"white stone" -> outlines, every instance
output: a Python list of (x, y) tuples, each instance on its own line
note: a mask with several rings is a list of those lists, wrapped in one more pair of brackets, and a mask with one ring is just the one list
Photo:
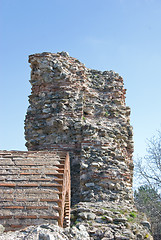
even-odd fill
[(92, 183), (86, 183), (85, 186), (88, 187), (92, 187), (96, 184)]
[(81, 165), (82, 169), (88, 168), (88, 164), (82, 163)]
[(99, 167), (99, 163), (93, 162), (91, 165), (95, 167)]

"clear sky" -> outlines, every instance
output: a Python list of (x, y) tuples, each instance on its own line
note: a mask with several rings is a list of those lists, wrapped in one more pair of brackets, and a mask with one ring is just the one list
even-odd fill
[(0, 0), (0, 79), (1, 83), (0, 106), (1, 113), (0, 122), (0, 149), (13, 150), (25, 150), (24, 127), (24, 121), (25, 115), (28, 105), (28, 96), (30, 93), (30, 68), (28, 62), (28, 55), (41, 52), (52, 52), (65, 51), (69, 52), (70, 56), (77, 58), (88, 67), (100, 70), (113, 70), (123, 76), (127, 95), (126, 103), (131, 107), (131, 123), (134, 128), (135, 156), (145, 154), (146, 147), (145, 143), (146, 139), (151, 137), (155, 134), (157, 129), (161, 129), (161, 76), (160, 72), (161, 66), (161, 0)]

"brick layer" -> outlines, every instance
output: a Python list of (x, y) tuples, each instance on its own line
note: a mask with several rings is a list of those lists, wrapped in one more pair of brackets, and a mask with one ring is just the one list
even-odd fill
[(66, 153), (55, 149), (53, 152), (41, 151), (37, 152), (7, 151), (0, 151), (0, 210), (1, 208), (0, 217), (0, 224), (5, 225), (6, 231), (25, 227), (29, 225), (41, 224), (43, 222), (47, 221), (58, 225), (62, 207), (62, 203), (64, 170), (64, 165), (66, 157)]

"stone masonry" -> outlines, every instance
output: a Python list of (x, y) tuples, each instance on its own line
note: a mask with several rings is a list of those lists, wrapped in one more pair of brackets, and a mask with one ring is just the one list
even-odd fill
[(70, 209), (70, 175), (69, 156), (65, 151), (61, 152), (56, 149), (53, 151), (4, 151), (0, 151), (0, 227), (1, 223), (5, 227), (5, 231), (14, 231), (18, 229), (22, 229), (28, 226), (48, 223), (58, 225), (62, 227), (65, 226), (69, 226), (70, 222), (69, 213)]
[[(133, 163), (132, 159), (133, 149), (133, 132), (130, 123), (130, 108), (125, 105), (125, 91), (122, 77), (118, 74), (112, 71), (99, 71), (86, 68), (79, 60), (69, 56), (67, 52), (55, 53), (45, 53), (30, 55), (29, 60), (31, 68), (31, 81), (32, 91), (29, 97), (29, 106), (25, 121), (25, 129), (26, 145), (29, 151), (48, 150), (52, 151), (56, 146), (63, 150), (70, 152), (71, 165), (73, 216), (73, 223), (78, 224), (83, 222), (88, 229), (91, 239), (113, 239), (118, 240), (125, 239), (144, 239), (148, 231), (145, 219), (143, 219), (144, 224), (137, 223), (130, 225), (133, 221), (135, 209), (133, 202), (132, 188), (133, 170)], [(128, 220), (131, 214), (132, 221)]]
[(132, 174), (133, 167), (132, 156), (133, 150), (132, 129), (129, 118), (130, 110), (125, 104), (125, 90), (123, 84), (123, 79), (117, 73), (105, 71), (104, 72), (88, 69), (76, 59), (68, 56), (65, 52), (56, 54), (46, 53), (32, 55), (28, 58), (32, 68), (31, 77), (32, 93), (29, 99), (30, 105), (27, 112), (25, 125), (26, 145), (29, 150), (52, 150), (57, 145), (70, 151), (72, 160), (72, 166), (74, 170), (80, 171), (80, 184), (75, 186), (74, 192), (80, 186), (81, 200), (88, 201), (108, 200), (109, 196), (113, 198), (132, 199)]

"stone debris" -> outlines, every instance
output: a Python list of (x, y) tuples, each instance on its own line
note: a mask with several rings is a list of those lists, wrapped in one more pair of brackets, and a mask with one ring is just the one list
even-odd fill
[[(101, 239), (119, 239), (123, 240), (128, 239), (128, 240), (135, 239), (147, 239), (151, 240), (153, 239), (150, 233), (150, 227), (149, 229), (150, 223), (146, 219), (145, 215), (138, 213), (135, 207), (130, 203), (124, 201), (119, 203), (102, 201), (103, 202), (92, 203), (88, 202), (81, 202), (73, 207), (71, 213), (72, 225), (79, 226), (79, 224), (83, 224), (86, 228), (90, 236), (90, 239), (94, 240)], [(94, 218), (87, 218), (93, 214)]]
[(27, 228), (20, 231), (10, 232), (12, 231), (2, 234), (4, 235), (0, 235), (0, 240), (72, 240), (90, 240), (90, 239), (89, 235), (84, 225), (79, 225), (79, 227), (77, 227), (67, 228), (63, 229), (55, 225), (51, 224), (42, 224), (44, 225), (32, 226), (31, 226)]
[(0, 234), (1, 234), (5, 231), (5, 227), (4, 226), (0, 224)]

